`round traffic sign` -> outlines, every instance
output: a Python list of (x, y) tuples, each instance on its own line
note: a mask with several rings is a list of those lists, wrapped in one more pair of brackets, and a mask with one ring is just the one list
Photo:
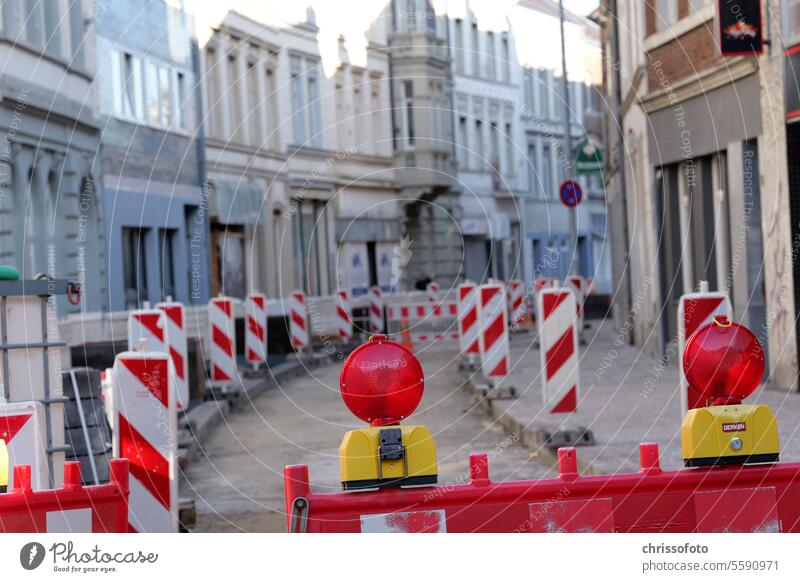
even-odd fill
[(569, 179), (563, 182), (559, 188), (560, 200), (566, 206), (572, 208), (576, 207), (582, 201), (582, 190), (580, 185), (577, 181)]

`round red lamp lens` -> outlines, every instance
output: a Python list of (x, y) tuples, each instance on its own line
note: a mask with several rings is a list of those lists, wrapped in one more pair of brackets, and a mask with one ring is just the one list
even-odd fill
[(739, 403), (757, 388), (763, 377), (765, 366), (763, 348), (754, 334), (744, 326), (729, 321), (724, 317), (717, 317), (712, 322), (701, 327), (691, 336), (685, 348), (683, 360), (684, 371), (689, 384), (704, 394), (717, 405)]
[(422, 397), (424, 386), (424, 374), (420, 363), (411, 352), (399, 344), (388, 340), (382, 335), (376, 335), (371, 337), (369, 342), (360, 346), (353, 351), (344, 362), (340, 377), (340, 389), (345, 404), (354, 415), (373, 426), (384, 426), (394, 424), (407, 417), (415, 410)]

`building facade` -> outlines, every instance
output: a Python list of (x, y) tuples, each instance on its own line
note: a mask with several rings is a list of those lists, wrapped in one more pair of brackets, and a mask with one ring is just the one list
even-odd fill
[(108, 293), (110, 310), (135, 309), (145, 302), (155, 303), (171, 297), (186, 304), (205, 304), (209, 297), (207, 209), (202, 152), (202, 136), (195, 88), (197, 84), (197, 53), (192, 21), (188, 14), (170, 2), (129, 0), (110, 10), (98, 11), (95, 19), (100, 117), (102, 121), (102, 195), (108, 262)]
[(279, 298), (298, 288), (311, 295), (328, 295), (343, 287), (360, 296), (372, 285), (391, 289), (391, 260), (401, 237), (400, 205), (396, 196), (391, 134), (387, 12), (379, 6), (356, 19), (342, 17), (344, 7), (322, 2), (302, 6), (266, 7), (234, 2), (219, 10), (204, 3), (193, 4), (203, 64), (203, 101), (208, 135), (206, 153), (211, 202), (212, 290), (240, 297), (254, 289)]
[(100, 184), (97, 155), (100, 126), (95, 97), (95, 47), (91, 18), (102, 11), (91, 2), (25, 2), (21, 0), (6, 0), (0, 8), (0, 63), (0, 131), (3, 135), (0, 167), (0, 263), (16, 266), (24, 278), (42, 274), (84, 282), (82, 305), (73, 306), (60, 298), (58, 308), (61, 313), (83, 309), (97, 310), (108, 306)]
[(677, 306), (680, 295), (696, 290), (701, 281), (707, 282), (710, 290), (730, 293), (735, 318), (753, 329), (767, 349), (771, 380), (787, 389), (795, 384), (797, 373), (795, 289), (792, 271), (791, 182), (792, 157), (787, 157), (787, 113), (784, 103), (784, 54), (780, 47), (781, 13), (777, 2), (767, 2), (763, 34), (774, 41), (762, 54), (720, 55), (716, 1), (665, 0), (653, 2), (605, 2), (599, 18), (603, 21), (608, 97), (614, 107), (609, 120), (609, 149), (613, 151), (607, 174), (615, 232), (628, 234), (615, 242), (615, 277), (629, 281), (629, 292), (619, 294), (616, 313), (628, 315), (633, 338), (652, 353), (670, 359), (676, 358)]

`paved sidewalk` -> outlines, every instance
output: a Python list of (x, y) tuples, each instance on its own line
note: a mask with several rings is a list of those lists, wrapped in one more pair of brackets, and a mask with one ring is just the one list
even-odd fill
[[(585, 345), (578, 348), (581, 355), (581, 394), (577, 413), (565, 415), (550, 415), (543, 412), (542, 405), (539, 351), (533, 347), (534, 333), (515, 334), (511, 342), (511, 359), (512, 371), (504, 385), (515, 387), (521, 394), (516, 400), (492, 400), (492, 414), (508, 429), (525, 433), (525, 440), (530, 443), (536, 430), (573, 429), (586, 426), (593, 431), (597, 445), (579, 448), (578, 455), (581, 466), (595, 473), (638, 471), (638, 443), (643, 442), (657, 442), (660, 446), (662, 468), (675, 469), (681, 467), (680, 428), (681, 418), (677, 368), (674, 362), (664, 364), (640, 352), (637, 347), (625, 345), (615, 333), (612, 322), (590, 321), (592, 328), (584, 330)], [(800, 394), (762, 387), (745, 401), (768, 404), (775, 414), (779, 425), (782, 460), (800, 461)]]

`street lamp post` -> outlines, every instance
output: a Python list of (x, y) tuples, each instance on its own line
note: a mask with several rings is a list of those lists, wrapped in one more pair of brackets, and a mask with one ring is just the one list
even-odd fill
[[(569, 86), (567, 71), (565, 44), (565, 34), (564, 30), (565, 16), (563, 0), (559, 0), (559, 12), (561, 45), (562, 77), (564, 100), (564, 131), (565, 153), (565, 178), (573, 178), (573, 169), (572, 160), (573, 152), (571, 134)], [(570, 245), (571, 249), (569, 275), (578, 275), (578, 264), (576, 258), (578, 252), (577, 233), (577, 206), (568, 209)]]

